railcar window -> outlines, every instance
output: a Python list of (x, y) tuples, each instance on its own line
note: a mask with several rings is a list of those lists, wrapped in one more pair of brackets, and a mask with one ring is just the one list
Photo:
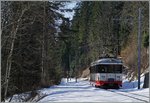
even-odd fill
[(114, 73), (115, 72), (113, 66), (114, 65), (108, 65), (107, 68), (107, 72), (110, 73)]
[(122, 65), (97, 65), (97, 66), (96, 70), (97, 68), (96, 72), (101, 73), (122, 73)]
[(93, 73), (122, 73), (122, 65), (99, 65), (91, 67), (90, 72)]
[(107, 73), (107, 66), (103, 65), (98, 65), (97, 68), (97, 72), (100, 73)]
[(122, 65), (114, 65), (115, 71), (115, 73), (122, 73)]

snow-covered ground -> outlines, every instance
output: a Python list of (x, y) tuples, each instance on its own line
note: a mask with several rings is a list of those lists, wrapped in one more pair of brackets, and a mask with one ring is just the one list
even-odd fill
[[(87, 78), (82, 78), (78, 79), (77, 83), (76, 83), (74, 78), (71, 78), (71, 81), (70, 79), (68, 83), (65, 78), (63, 78), (60, 85), (56, 85), (49, 88), (44, 88), (38, 91), (40, 95), (40, 96), (35, 98), (31, 101), (42, 102), (111, 102), (109, 103), (114, 102), (149, 102), (149, 88), (143, 89), (143, 88), (138, 90), (137, 87), (137, 81), (128, 82), (128, 80), (124, 80), (123, 82), (123, 86), (122, 88), (117, 90), (113, 89), (108, 89), (108, 90), (97, 88), (94, 87), (90, 85), (90, 83)], [(141, 79), (141, 87), (143, 86), (143, 82), (144, 78), (143, 76)], [(16, 101), (15, 97), (12, 101)]]
[[(86, 78), (80, 78), (76, 84), (75, 79), (72, 78), (68, 83), (67, 83), (66, 79), (62, 79), (62, 83), (60, 85), (51, 87), (51, 88), (46, 89), (42, 89), (41, 92), (45, 94), (47, 94), (48, 95), (39, 101), (40, 102), (140, 102), (149, 101), (149, 88), (145, 89), (142, 89), (138, 90), (137, 87), (137, 81), (134, 81), (129, 83), (128, 81), (124, 81), (123, 88), (118, 90), (114, 90), (112, 89), (106, 90), (98, 88), (92, 87), (89, 82)], [(141, 87), (143, 84), (143, 82), (141, 82)], [(140, 94), (141, 95), (136, 95), (136, 94)], [(135, 98), (139, 98), (138, 100)], [(120, 93), (122, 94), (117, 94)]]

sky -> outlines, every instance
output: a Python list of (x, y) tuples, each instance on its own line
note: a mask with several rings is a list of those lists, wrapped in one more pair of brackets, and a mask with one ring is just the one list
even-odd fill
[[(76, 5), (77, 1), (73, 1), (70, 3), (66, 3), (65, 7), (63, 8), (68, 9), (73, 9)], [(75, 12), (74, 11), (72, 12), (65, 12), (61, 14), (65, 15), (63, 16), (70, 19), (71, 21), (73, 18), (73, 16)]]
[[(73, 1), (66, 3), (64, 7), (60, 7), (60, 9), (72, 9), (76, 6), (77, 2), (80, 2), (78, 1)], [(58, 12), (63, 15), (64, 15), (65, 18), (69, 18), (69, 20), (72, 20), (75, 12), (74, 13), (74, 9), (72, 12), (68, 12), (64, 11), (66, 12), (62, 12), (59, 10), (56, 11)], [(60, 20), (56, 20), (55, 23), (58, 25), (61, 25), (62, 21), (61, 18)], [(60, 28), (57, 26), (56, 27), (58, 32), (60, 32)], [(57, 35), (57, 34), (56, 33), (56, 35)]]

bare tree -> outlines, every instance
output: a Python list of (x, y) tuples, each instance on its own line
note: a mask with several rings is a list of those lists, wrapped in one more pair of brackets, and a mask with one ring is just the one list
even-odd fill
[(11, 44), (10, 51), (7, 58), (6, 67), (5, 82), (6, 84), (5, 89), (4, 98), (6, 98), (8, 89), (9, 78), (11, 69), (12, 59), (13, 52), (14, 48), (14, 44), (16, 37), (17, 32), (21, 23), (22, 18), (24, 14), (29, 8), (29, 7), (25, 8), (24, 8), (21, 13), (18, 19), (16, 24), (13, 24), (12, 29), (10, 34), (11, 40)]

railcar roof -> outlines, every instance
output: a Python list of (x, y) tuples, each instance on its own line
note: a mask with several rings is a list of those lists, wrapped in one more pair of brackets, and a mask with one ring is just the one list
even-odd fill
[(92, 66), (100, 64), (102, 64), (113, 65), (111, 64), (122, 65), (123, 64), (122, 60), (121, 60), (117, 58), (102, 58), (96, 61), (91, 63), (91, 67)]

